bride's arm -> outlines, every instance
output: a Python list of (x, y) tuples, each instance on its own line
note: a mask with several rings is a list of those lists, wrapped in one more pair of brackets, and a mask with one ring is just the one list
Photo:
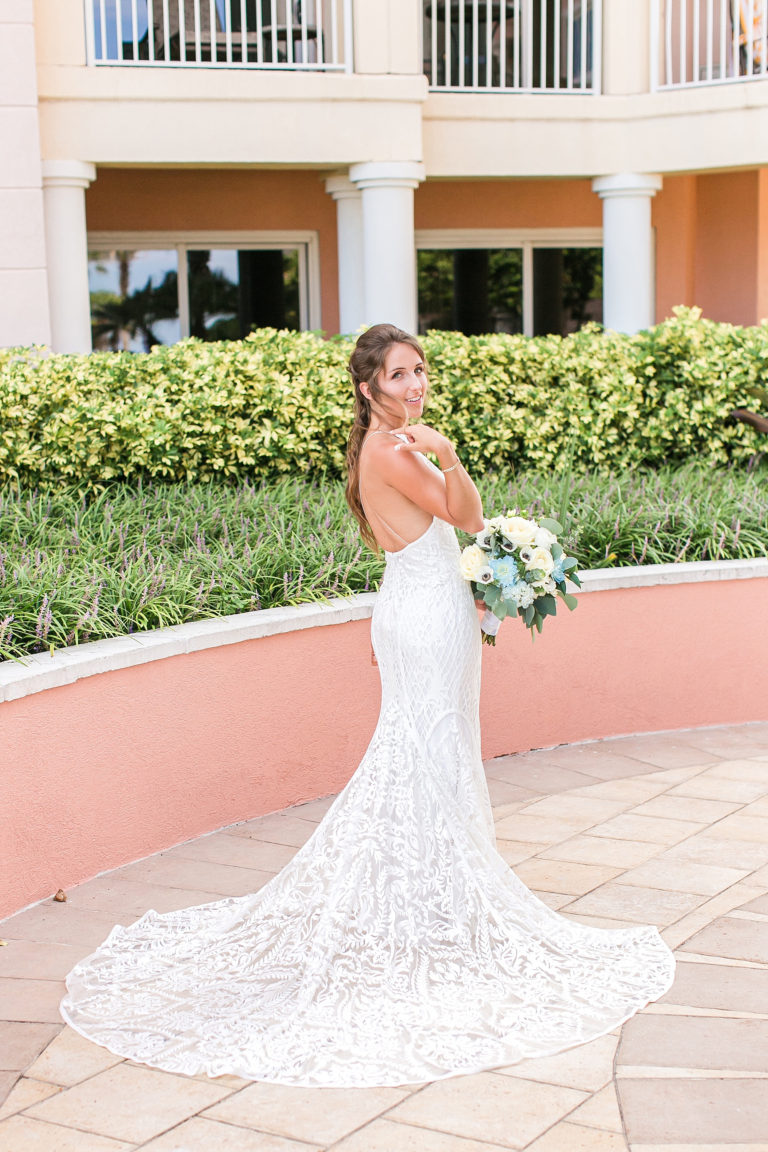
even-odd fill
[[(382, 478), (422, 509), (467, 532), (476, 533), (483, 528), (482, 502), (476, 487), (461, 463), (451, 441), (428, 425), (416, 424), (402, 429), (409, 438), (408, 443), (385, 444), (376, 456)], [(437, 471), (414, 453), (429, 452), (437, 457), (441, 471)]]

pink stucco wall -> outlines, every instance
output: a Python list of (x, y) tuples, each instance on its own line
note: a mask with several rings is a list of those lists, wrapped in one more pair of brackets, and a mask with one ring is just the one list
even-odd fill
[[(370, 664), (369, 621), (358, 621), (241, 642), (96, 675), (0, 705), (0, 826), (5, 828), (0, 916), (98, 873), (212, 829), (338, 790), (354, 771), (375, 725), (379, 699), (378, 671)], [(768, 619), (768, 579), (758, 578), (590, 592), (573, 614), (563, 611), (533, 643), (517, 621), (505, 624), (496, 647), (484, 649), (482, 716), (485, 757), (601, 736), (768, 718), (768, 657), (759, 621)]]

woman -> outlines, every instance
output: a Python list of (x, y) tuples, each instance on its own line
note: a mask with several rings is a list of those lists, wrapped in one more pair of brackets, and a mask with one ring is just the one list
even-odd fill
[[(391, 325), (377, 325), (360, 337), (350, 362), (357, 416), (350, 439), (348, 499), (368, 543), (384, 548), (387, 566), (372, 620), (372, 638), (381, 673), (382, 701), (378, 724), (362, 763), (313, 835), (287, 867), (258, 893), (164, 915), (150, 912), (130, 928), (116, 928), (102, 947), (72, 971), (61, 1013), (78, 1031), (119, 1054), (172, 1072), (222, 1074), (303, 1086), (366, 1086), (408, 1084), (506, 1065), (527, 1057), (549, 1054), (606, 1033), (669, 987), (674, 969), (671, 954), (653, 927), (608, 931), (585, 927), (556, 914), (525, 888), (497, 853), (480, 751), (478, 711), (481, 636), (471, 593), (460, 573), (455, 526), (474, 532), (482, 527), (480, 498), (449, 441), (427, 425), (407, 423), (422, 413), (427, 387), (426, 364), (417, 340)], [(436, 455), (440, 469), (424, 459), (423, 451)]]

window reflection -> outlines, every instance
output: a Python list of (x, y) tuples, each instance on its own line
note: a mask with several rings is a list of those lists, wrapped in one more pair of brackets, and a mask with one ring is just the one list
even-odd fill
[(457, 330), (469, 335), (496, 332), (516, 333), (522, 331), (522, 251), (518, 249), (419, 250), (418, 258), (419, 331), (431, 329)]
[(178, 300), (177, 269), (177, 254), (175, 250), (90, 252), (88, 267), (93, 345), (96, 350), (148, 351), (154, 344), (169, 344), (181, 339)]
[[(519, 248), (495, 249), (467, 248), (451, 250), (421, 250), (417, 253), (419, 332), (430, 329), (457, 330), (469, 335), (499, 332), (518, 333), (523, 332), (523, 250)], [(554, 334), (567, 335), (590, 321), (602, 322), (602, 248), (535, 247), (532, 251), (532, 269), (533, 335)]]
[(204, 340), (241, 339), (255, 327), (300, 329), (299, 276), (298, 250), (223, 250), (191, 250), (187, 252), (187, 269), (189, 289), (190, 334)]

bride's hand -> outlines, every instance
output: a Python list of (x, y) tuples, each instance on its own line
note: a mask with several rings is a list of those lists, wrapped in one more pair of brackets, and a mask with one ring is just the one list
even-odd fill
[(408, 436), (408, 442), (401, 442), (395, 446), (395, 450), (424, 452), (436, 455), (442, 468), (451, 466), (457, 459), (457, 454), (450, 440), (425, 423), (404, 426), (396, 431)]

